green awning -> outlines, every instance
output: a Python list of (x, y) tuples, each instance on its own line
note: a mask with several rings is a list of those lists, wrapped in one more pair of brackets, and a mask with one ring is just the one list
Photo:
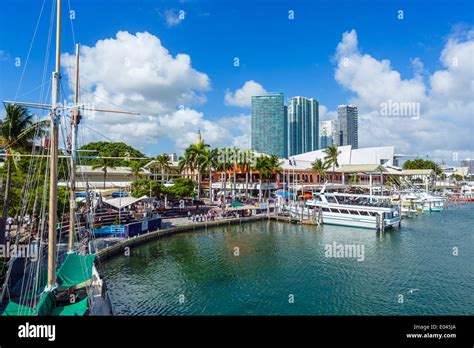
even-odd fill
[(12, 301), (10, 301), (2, 314), (2, 316), (36, 316), (37, 314), (34, 308), (16, 303)]
[(85, 282), (92, 278), (92, 270), (95, 258), (95, 254), (82, 255), (72, 254), (68, 254), (66, 258), (57, 272), (57, 282), (59, 286), (68, 287), (76, 286)]
[(57, 316), (84, 316), (88, 309), (88, 299), (86, 296), (85, 298), (78, 302), (67, 306), (59, 307), (54, 308), (54, 309), (50, 314), (50, 315)]

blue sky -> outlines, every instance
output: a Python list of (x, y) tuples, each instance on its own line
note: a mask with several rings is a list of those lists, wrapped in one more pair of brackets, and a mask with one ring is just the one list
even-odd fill
[[(209, 86), (199, 92), (206, 98), (206, 102), (191, 100), (185, 106), (202, 113), (206, 120), (214, 121), (223, 118), (250, 114), (250, 109), (224, 104), (224, 95), (227, 90), (234, 91), (242, 87), (246, 81), (254, 80), (268, 91), (284, 92), (286, 98), (296, 95), (314, 97), (330, 111), (334, 111), (337, 105), (348, 102), (357, 95), (357, 89), (352, 89), (334, 79), (337, 66), (336, 48), (345, 32), (356, 31), (360, 53), (369, 55), (378, 61), (390, 59), (392, 69), (398, 71), (402, 79), (412, 79), (414, 74), (412, 61), (416, 56), (424, 63), (422, 78), (427, 84), (431, 73), (444, 69), (439, 57), (449, 37), (460, 27), (469, 30), (474, 23), (474, 6), (472, 1), (390, 1), (263, 1), (139, 1), (123, 0), (115, 1), (69, 0), (77, 18), (73, 21), (75, 41), (93, 48), (99, 40), (114, 38), (119, 31), (126, 31), (133, 35), (138, 32), (147, 32), (157, 37), (173, 57), (182, 52), (190, 56), (192, 68), (209, 76)], [(14, 67), (14, 58), (19, 57), (25, 61), (35, 26), (43, 1), (9, 0), (2, 2), (0, 17), (2, 28), (0, 39), (0, 97), (5, 100), (14, 98), (23, 68)], [(41, 84), (51, 5), (47, 0), (19, 95)], [(179, 149), (169, 138), (159, 136), (154, 144), (136, 144), (150, 154)], [(62, 52), (73, 53), (73, 42), (69, 20), (65, 17)], [(166, 13), (177, 14), (179, 10), (185, 11), (185, 19), (172, 26), (166, 23)], [(462, 152), (461, 158), (469, 155), (474, 149), (468, 145), (449, 150)], [(37, 101), (39, 90), (20, 98)], [(233, 67), (234, 56), (240, 58), (240, 68)], [(397, 18), (397, 10), (403, 10), (403, 21)], [(288, 10), (294, 10), (294, 20), (288, 18)], [(412, 151), (429, 152), (421, 147)], [(52, 55), (50, 54), (50, 72), (53, 66)], [(69, 6), (66, 0), (63, 5), (66, 12)], [(401, 148), (410, 153), (411, 147)]]

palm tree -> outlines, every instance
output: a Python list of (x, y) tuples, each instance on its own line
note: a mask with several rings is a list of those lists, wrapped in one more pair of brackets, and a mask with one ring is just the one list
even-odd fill
[(112, 153), (101, 158), (99, 153), (99, 157), (98, 160), (95, 165), (94, 163), (91, 169), (96, 169), (100, 168), (104, 173), (103, 185), (103, 189), (107, 188), (106, 187), (106, 180), (109, 167), (110, 169), (114, 169), (115, 167), (115, 159), (108, 157), (117, 157), (117, 153)]
[(340, 151), (338, 151), (338, 146), (334, 144), (329, 147), (323, 150), (326, 155), (324, 159), (328, 162), (329, 165), (332, 165), (332, 170), (331, 183), (333, 183), (334, 179), (334, 174), (336, 165), (337, 166), (339, 166), (337, 158), (340, 153)]
[(238, 148), (234, 147), (232, 150), (234, 155), (234, 159), (232, 165), (231, 163), (233, 174), (233, 185), (232, 196), (232, 200), (235, 201), (236, 185), (236, 175), (238, 167), (238, 160), (240, 156), (240, 152)]
[(178, 165), (178, 169), (181, 173), (186, 170), (194, 170), (192, 160), (190, 154), (185, 152), (183, 156), (180, 159)]
[(197, 176), (198, 174), (197, 182), (198, 186), (197, 191), (197, 197), (200, 198), (201, 187), (201, 183), (202, 165), (203, 159), (205, 152), (210, 146), (201, 141), (201, 142), (195, 144), (191, 144), (185, 151), (184, 158), (186, 158), (186, 167), (190, 168), (197, 170)]
[(320, 175), (323, 179), (325, 182), (327, 179), (327, 170), (329, 167), (329, 163), (321, 159), (317, 159), (316, 161), (312, 163), (312, 167), (311, 169)]
[(171, 167), (170, 164), (170, 156), (167, 154), (163, 153), (163, 154), (157, 156), (155, 162), (153, 166), (156, 167), (161, 170), (161, 181), (163, 184), (164, 180), (164, 177), (165, 171), (167, 174)]
[[(7, 154), (12, 155), (15, 150), (28, 146), (36, 138), (43, 135), (48, 121), (33, 122), (33, 115), (23, 106), (15, 104), (5, 104), (6, 115), (0, 125), (0, 136), (4, 147)], [(3, 212), (0, 231), (0, 243), (4, 243), (5, 224), (8, 214), (11, 196), (11, 182), (13, 161), (11, 156), (6, 157), (7, 173), (5, 192), (5, 199), (3, 208)]]
[(132, 176), (134, 180), (138, 180), (142, 174), (142, 167), (140, 161), (132, 161), (130, 167)]
[(228, 160), (228, 156), (227, 156), (229, 149), (225, 148), (221, 148), (218, 152), (223, 153), (226, 155), (218, 162), (217, 167), (217, 168), (221, 173), (221, 190), (224, 194), (224, 199), (227, 195), (227, 171), (232, 169), (232, 165)]
[(250, 163), (250, 159), (248, 153), (249, 152), (244, 152), (242, 156), (240, 158), (238, 162), (240, 162), (238, 164), (239, 168), (245, 172), (245, 197), (248, 198), (248, 191), (249, 177)]
[[(280, 158), (276, 155), (270, 155), (268, 158), (268, 169), (270, 173), (270, 175), (267, 179), (269, 184), (270, 179), (273, 174), (280, 174), (283, 170), (282, 166), (281, 168), (282, 161), (280, 161)], [(270, 194), (270, 193), (269, 189), (268, 192), (268, 198)]]
[(206, 149), (202, 159), (202, 166), (203, 170), (207, 170), (209, 174), (209, 198), (212, 202), (213, 200), (212, 189), (212, 178), (213, 170), (217, 167), (218, 163), (217, 158), (218, 160), (218, 149)]
[(385, 182), (385, 186), (390, 187), (394, 186), (398, 188), (400, 188), (401, 184), (399, 179), (396, 177), (391, 175), (390, 174), (388, 178)]
[(255, 165), (253, 169), (259, 172), (259, 201), (263, 200), (262, 199), (262, 181), (271, 175), (271, 172), (269, 164), (269, 160), (267, 156), (263, 155), (257, 157)]
[(356, 174), (355, 174), (351, 176), (348, 181), (349, 184), (357, 184), (359, 181), (358, 175)]

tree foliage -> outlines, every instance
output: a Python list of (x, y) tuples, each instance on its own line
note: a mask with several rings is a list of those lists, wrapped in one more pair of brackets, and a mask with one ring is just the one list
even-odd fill
[(132, 191), (131, 192), (134, 197), (138, 198), (146, 195), (147, 196), (151, 196), (155, 197), (159, 197), (164, 191), (165, 187), (161, 184), (153, 180), (149, 179), (137, 179), (132, 182), (131, 187)]
[[(9, 216), (13, 217), (22, 212), (22, 208), (27, 213), (32, 214), (34, 205), (35, 197), (37, 202), (35, 214), (39, 214), (43, 198), (45, 180), (46, 168), (49, 164), (46, 158), (35, 158), (33, 162), (30, 157), (23, 157), (14, 161), (12, 168), (11, 190), (10, 197)], [(63, 187), (58, 187), (58, 216), (69, 209), (69, 194), (67, 194), (67, 189)], [(66, 159), (60, 158), (58, 170), (60, 180), (69, 176), (69, 168)], [(7, 170), (5, 165), (0, 168), (0, 177), (5, 177)], [(48, 197), (49, 189), (49, 179), (46, 183), (46, 198)], [(49, 203), (48, 199), (45, 200), (46, 210)], [(31, 170), (28, 169), (31, 164)], [(28, 187), (27, 191), (24, 187)]]
[(174, 185), (169, 187), (165, 187), (164, 192), (166, 194), (176, 198), (188, 198), (194, 195), (196, 186), (196, 182), (190, 179), (186, 179), (182, 178), (183, 179), (174, 179)]
[(312, 167), (311, 169), (320, 175), (323, 179), (325, 182), (327, 179), (327, 171), (331, 164), (331, 163), (328, 162), (323, 160), (324, 159), (318, 159), (312, 163)]
[[(96, 165), (101, 163), (100, 159), (94, 158), (86, 158), (89, 157), (94, 157), (98, 156), (109, 157), (124, 157), (124, 159), (112, 159), (110, 164), (115, 167), (120, 166), (130, 166), (132, 160), (128, 160), (125, 158), (144, 158), (145, 155), (133, 147), (122, 142), (102, 142), (91, 142), (81, 147), (80, 150), (87, 150), (89, 151), (79, 152), (79, 156), (81, 157), (80, 164), (89, 165)], [(138, 160), (142, 165), (146, 164), (149, 160)]]
[(149, 179), (142, 179), (134, 180), (131, 185), (132, 189), (132, 196), (137, 198), (145, 195), (148, 196), (152, 196), (158, 198), (166, 195), (171, 197), (169, 198), (189, 198), (193, 196), (195, 192), (196, 184), (193, 180), (189, 179), (181, 179), (177, 178), (179, 179), (174, 179), (174, 185), (167, 187), (153, 180)]
[(433, 169), (437, 175), (440, 175), (442, 172), (441, 168), (434, 162), (429, 160), (419, 159), (416, 159), (412, 160), (408, 160), (403, 163), (403, 169)]

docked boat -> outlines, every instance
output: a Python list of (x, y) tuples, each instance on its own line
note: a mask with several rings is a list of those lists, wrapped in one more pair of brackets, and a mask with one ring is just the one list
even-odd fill
[(400, 191), (396, 197), (392, 197), (391, 202), (396, 205), (400, 206), (401, 215), (403, 216), (410, 217), (418, 214), (423, 212), (423, 202), (418, 194), (413, 191)]
[(446, 203), (446, 197), (440, 196), (435, 195), (426, 191), (418, 190), (403, 190), (405, 191), (400, 191), (396, 197), (392, 197), (392, 203), (400, 206), (401, 210), (402, 216), (411, 216), (415, 214), (427, 212), (440, 212), (444, 210)]
[(461, 196), (463, 201), (474, 201), (474, 185), (472, 185), (472, 181), (470, 185), (467, 184), (462, 186), (461, 191)]
[(427, 192), (421, 192), (420, 194), (420, 198), (423, 204), (423, 211), (426, 212), (440, 212), (444, 210), (446, 200), (444, 197), (438, 196), (433, 195)]
[(290, 207), (291, 214), (302, 214), (308, 216), (319, 216), (319, 223), (346, 226), (382, 230), (396, 226), (400, 226), (401, 218), (399, 207), (390, 203), (390, 197), (386, 196), (375, 196), (359, 194), (339, 193), (324, 193), (324, 189), (320, 192), (313, 192), (313, 199), (306, 201), (304, 207)]

